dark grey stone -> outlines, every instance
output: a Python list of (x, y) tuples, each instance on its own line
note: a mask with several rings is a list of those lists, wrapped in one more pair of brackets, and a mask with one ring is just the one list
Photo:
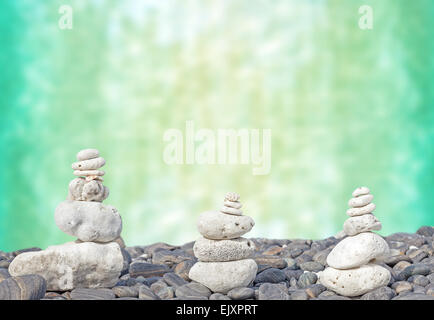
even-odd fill
[(189, 260), (193, 258), (193, 256), (180, 249), (169, 250), (165, 249), (156, 249), (153, 253), (152, 259), (152, 263), (155, 264), (167, 265), (167, 266), (171, 267), (183, 261)]
[(248, 299), (253, 298), (255, 293), (254, 290), (255, 289), (244, 287), (239, 287), (231, 290), (227, 293), (227, 296), (234, 300), (244, 300)]
[(190, 282), (190, 283), (177, 287), (175, 291), (176, 296), (184, 298), (185, 297), (204, 297), (209, 298), (209, 297), (212, 293), (207, 287), (199, 283), (195, 282)]
[(139, 291), (139, 287), (137, 286), (131, 286), (133, 287), (125, 286), (116, 286), (112, 288), (113, 293), (119, 298), (128, 297), (138, 297)]
[(4, 268), (0, 268), (0, 282), (6, 279), (11, 277), (11, 276), (8, 271), (8, 269)]
[(399, 232), (393, 234), (386, 237), (386, 241), (396, 241), (403, 242), (408, 245), (416, 246), (417, 247), (421, 247), (426, 241), (426, 239), (422, 236), (418, 234), (414, 233), (409, 233)]
[(163, 279), (168, 285), (173, 287), (176, 289), (177, 287), (188, 283), (188, 282), (175, 273), (174, 272), (170, 272), (163, 275)]
[(141, 276), (147, 278), (155, 276), (163, 276), (165, 273), (170, 272), (170, 268), (166, 265), (149, 263), (137, 261), (130, 264), (129, 271), (130, 277), (134, 277)]
[(422, 286), (423, 287), (427, 286), (430, 282), (430, 281), (426, 276), (420, 275), (416, 275), (409, 277), (407, 280), (412, 283), (416, 285)]
[(139, 296), (138, 296), (140, 300), (160, 300), (160, 299), (149, 287), (145, 285), (141, 285), (139, 288)]
[(253, 258), (258, 265), (266, 265), (272, 268), (282, 269), (286, 267), (287, 265), (286, 261), (281, 257), (279, 256), (259, 255), (258, 256), (254, 256)]
[(121, 271), (121, 276), (127, 274), (129, 271), (129, 265), (131, 264), (132, 260), (131, 256), (128, 251), (122, 248), (121, 247), (121, 252), (123, 256), (123, 267)]
[(17, 250), (12, 252), (12, 255), (15, 257), (20, 254), (22, 253), (29, 252), (41, 251), (42, 249), (38, 247), (30, 247), (32, 248), (28, 248)]
[(418, 234), (423, 236), (430, 237), (434, 236), (434, 227), (430, 226), (422, 226), (415, 232)]
[(385, 286), (378, 288), (367, 293), (363, 295), (362, 294), (361, 300), (388, 300), (392, 299), (395, 295), (395, 291), (390, 288), (386, 286)]
[(283, 269), (284, 274), (285, 273), (287, 280), (289, 280), (294, 277), (297, 281), (304, 272), (302, 271), (304, 270), (297, 269), (299, 270)]
[(174, 288), (168, 286), (167, 283), (162, 280), (161, 280), (154, 282), (150, 287), (150, 289), (158, 296), (162, 299), (169, 299), (174, 297), (175, 296), (175, 292)]
[(308, 300), (309, 298), (307, 293), (303, 290), (297, 290), (293, 292), (292, 292), (290, 296), (291, 300)]
[(303, 254), (295, 258), (295, 262), (296, 261), (298, 265), (300, 265), (306, 262), (312, 261), (312, 256), (308, 254), (304, 253)]
[(300, 265), (300, 269), (304, 271), (317, 272), (324, 270), (324, 266), (320, 263), (315, 261), (309, 261), (301, 264)]
[(303, 288), (305, 288), (311, 285), (316, 283), (317, 279), (318, 279), (316, 274), (311, 272), (304, 272), (300, 277), (297, 282), (298, 287)]
[(396, 296), (393, 300), (434, 300), (434, 296), (427, 295), (418, 293), (412, 293), (410, 292), (409, 294)]
[(227, 296), (223, 294), (219, 293), (212, 293), (214, 294), (210, 295), (209, 300), (230, 300), (232, 299)]
[(277, 283), (282, 282), (286, 280), (286, 276), (284, 272), (282, 270), (275, 268), (270, 268), (265, 270), (258, 274), (257, 275), (254, 281), (256, 283)]
[(305, 288), (305, 290), (304, 290), (310, 298), (314, 298), (318, 297), (321, 293), (327, 290), (327, 289), (324, 285), (320, 284), (312, 284)]
[(429, 274), (431, 269), (429, 265), (427, 264), (417, 263), (419, 264), (414, 264), (407, 267), (403, 270), (397, 275), (396, 280), (400, 281), (405, 280), (410, 276), (419, 274), (422, 275), (427, 275)]
[(285, 285), (279, 284), (264, 283), (259, 287), (258, 296), (258, 300), (290, 300), (290, 296), (288, 292), (288, 290)]
[(46, 280), (42, 277), (38, 275), (26, 275), (22, 276), (12, 277), (7, 278), (0, 283), (0, 300), (38, 300), (44, 298), (46, 291), (47, 285)]

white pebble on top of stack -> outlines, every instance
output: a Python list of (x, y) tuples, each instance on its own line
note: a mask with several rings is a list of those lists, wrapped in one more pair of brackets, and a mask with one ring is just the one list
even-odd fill
[(323, 271), (319, 273), (319, 282), (331, 290), (345, 296), (356, 296), (361, 295), (376, 288), (387, 285), (390, 280), (391, 275), (389, 271), (375, 262), (380, 261), (389, 255), (389, 248), (387, 242), (380, 236), (372, 232), (372, 231), (381, 229), (381, 224), (378, 220), (372, 213), (376, 206), (372, 203), (373, 197), (367, 187), (359, 187), (353, 193), (353, 198), (348, 203), (351, 208), (347, 210), (347, 215), (351, 217), (344, 222), (344, 233), (348, 236), (338, 243), (329, 254), (327, 258), (328, 267)]
[(195, 243), (193, 248), (195, 256), (200, 260), (190, 269), (189, 278), (206, 286), (213, 292), (225, 293), (234, 288), (247, 286), (254, 280), (257, 270), (257, 263), (251, 258), (255, 250), (255, 246), (253, 242), (240, 236), (250, 231), (254, 224), (253, 219), (247, 216), (243, 216), (240, 209), (242, 206), (239, 200), (239, 195), (233, 192), (226, 194), (224, 201), (224, 205), (220, 212), (214, 211), (208, 211), (201, 214), (198, 220), (198, 229), (202, 236)]
[(39, 274), (47, 280), (48, 290), (69, 290), (79, 287), (84, 288), (88, 287), (93, 288), (114, 286), (118, 280), (123, 266), (123, 257), (120, 246), (123, 242), (120, 236), (122, 229), (122, 220), (116, 208), (110, 205), (101, 204), (109, 195), (109, 189), (102, 184), (104, 172), (99, 170), (105, 163), (105, 159), (99, 156), (99, 151), (95, 149), (84, 149), (77, 154), (77, 162), (73, 163), (74, 175), (79, 176), (70, 182), (67, 200), (60, 203), (55, 210), (55, 223), (63, 232), (77, 238), (76, 242), (53, 246), (41, 251), (24, 253), (16, 257), (9, 267), (9, 274), (16, 276), (27, 274)]

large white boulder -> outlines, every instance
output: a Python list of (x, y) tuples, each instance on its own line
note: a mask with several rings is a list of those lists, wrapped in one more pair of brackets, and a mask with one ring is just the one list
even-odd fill
[(252, 259), (244, 259), (244, 260), (221, 262), (198, 262), (189, 270), (189, 278), (194, 281), (198, 282), (208, 287), (211, 291), (225, 294), (232, 289), (238, 287), (246, 287), (255, 279), (257, 270), (257, 263)]
[(354, 236), (346, 237), (337, 244), (330, 253), (327, 258), (327, 263), (330, 267), (338, 269), (348, 269), (358, 267), (368, 263), (369, 262), (374, 259), (381, 260), (389, 255), (389, 248), (387, 243), (383, 238), (376, 234), (371, 232), (364, 232)]
[(198, 259), (199, 261), (208, 262), (218, 262), (240, 260), (250, 258), (253, 254), (255, 250), (255, 244), (250, 240), (243, 238), (239, 238), (228, 240), (210, 240), (203, 237), (199, 237), (196, 241), (193, 248), (194, 254)]
[(226, 214), (221, 212), (215, 211), (207, 211), (202, 213), (199, 217), (197, 225), (199, 231), (205, 238), (217, 240), (230, 239), (237, 238), (250, 231), (254, 225), (254, 221), (251, 217), (242, 215), (238, 215)]
[(375, 289), (379, 287), (385, 286), (389, 283), (391, 276), (390, 272), (385, 268), (381, 266), (373, 264), (368, 264), (360, 267), (346, 270), (341, 270), (330, 267), (326, 268), (325, 270), (318, 273), (318, 282), (331, 290), (341, 295), (350, 297), (354, 296), (358, 296)]
[(9, 267), (9, 273), (13, 276), (19, 276), (29, 274), (37, 274), (45, 278), (47, 282), (47, 290), (52, 291), (58, 291), (71, 290), (78, 287), (83, 288), (113, 287), (117, 282), (123, 267), (123, 256), (120, 248), (118, 244), (114, 242), (105, 244), (99, 244), (90, 242), (78, 243), (71, 242), (60, 245), (51, 246), (44, 250), (40, 251), (23, 253), (17, 256), (11, 263)]
[(116, 208), (110, 205), (105, 205), (99, 202), (77, 201), (66, 200), (58, 205), (55, 211), (55, 220), (56, 224), (62, 231), (83, 241), (109, 242), (114, 240), (119, 237), (122, 230), (122, 220)]

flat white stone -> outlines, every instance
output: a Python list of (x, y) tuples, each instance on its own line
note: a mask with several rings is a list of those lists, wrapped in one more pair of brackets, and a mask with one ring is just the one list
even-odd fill
[(117, 282), (123, 267), (123, 257), (119, 245), (116, 243), (99, 244), (91, 242), (78, 243), (70, 242), (61, 245), (51, 246), (44, 250), (40, 251), (23, 253), (17, 256), (11, 263), (9, 267), (9, 273), (13, 276), (19, 276), (29, 274), (39, 274), (47, 280), (47, 290), (54, 291), (58, 291), (71, 290), (75, 288), (86, 288), (113, 287)]
[(253, 254), (255, 250), (255, 245), (252, 241), (245, 238), (239, 238), (228, 240), (212, 240), (201, 237), (196, 240), (193, 248), (194, 254), (198, 259), (199, 261), (208, 262), (218, 262), (240, 260), (250, 258)]
[(357, 197), (361, 195), (365, 195), (370, 193), (370, 189), (367, 187), (359, 187), (355, 189), (352, 194), (353, 197)]
[(198, 230), (205, 238), (217, 240), (228, 239), (232, 239), (237, 238), (250, 231), (254, 225), (254, 221), (251, 217), (247, 216), (241, 216), (226, 214), (216, 211), (206, 211), (200, 215), (197, 224)]
[(85, 160), (73, 163), (72, 165), (72, 169), (77, 170), (95, 170), (100, 168), (104, 166), (105, 164), (106, 163), (104, 158), (100, 157), (92, 159), (86, 160)]
[(376, 206), (374, 203), (370, 203), (366, 205), (367, 206), (351, 208), (346, 211), (347, 215), (352, 217), (353, 216), (358, 216), (371, 213), (375, 210)]
[(109, 242), (115, 240), (120, 234), (122, 230), (122, 220), (116, 208), (110, 205), (105, 205), (99, 202), (79, 201), (74, 201), (66, 200), (59, 204), (55, 211), (55, 220), (56, 224), (62, 231), (83, 241)]
[(381, 260), (389, 254), (389, 248), (387, 243), (383, 238), (376, 234), (371, 232), (364, 232), (357, 235), (346, 237), (337, 244), (330, 253), (327, 258), (327, 263), (330, 267), (338, 269), (348, 269), (358, 267), (366, 264), (373, 259)]
[(239, 209), (243, 206), (242, 205), (240, 202), (234, 201), (225, 200), (224, 202), (224, 206), (230, 207), (233, 208)]
[(208, 287), (211, 291), (225, 294), (232, 289), (238, 287), (246, 287), (255, 279), (258, 268), (256, 262), (252, 259), (245, 259), (243, 260), (224, 262), (198, 262), (189, 270), (189, 278), (194, 281), (198, 282)]
[(72, 173), (76, 176), (84, 177), (89, 176), (101, 176), (105, 175), (105, 172), (101, 170), (76, 170)]
[(99, 157), (99, 151), (96, 149), (85, 149), (78, 152), (76, 156), (78, 161), (81, 161), (95, 158)]
[(368, 205), (373, 199), (373, 195), (371, 194), (366, 194), (368, 195), (363, 195), (353, 198), (350, 199), (348, 203), (349, 206), (352, 207), (362, 207)]
[(235, 215), (240, 215), (238, 216), (242, 215), (243, 212), (241, 210), (234, 208), (226, 206), (223, 206), (220, 211), (223, 213)]
[(368, 264), (360, 267), (346, 270), (341, 270), (330, 267), (326, 268), (325, 270), (318, 273), (318, 282), (333, 291), (341, 295), (351, 297), (358, 296), (380, 287), (385, 286), (389, 283), (391, 276), (390, 272), (385, 268), (381, 266), (373, 264)]
[(356, 235), (360, 233), (375, 230), (381, 230), (381, 223), (374, 215), (370, 214), (364, 214), (366, 215), (356, 216), (347, 219), (344, 223), (343, 228), (346, 235), (352, 236)]

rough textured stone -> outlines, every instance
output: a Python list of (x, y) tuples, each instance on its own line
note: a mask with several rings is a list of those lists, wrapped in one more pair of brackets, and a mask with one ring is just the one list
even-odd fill
[(348, 201), (348, 205), (351, 207), (362, 207), (368, 205), (373, 199), (374, 198), (372, 194), (368, 194), (364, 195), (361, 195), (357, 197), (352, 198)]
[(79, 201), (73, 201), (67, 200), (60, 203), (55, 211), (55, 220), (56, 224), (62, 231), (83, 241), (88, 241), (107, 242), (112, 241), (119, 237), (122, 230), (122, 220), (116, 208), (110, 205), (105, 205), (99, 202)]
[(194, 254), (198, 259), (199, 261), (208, 262), (219, 262), (240, 260), (250, 258), (253, 254), (255, 250), (255, 245), (253, 241), (243, 238), (239, 238), (228, 240), (210, 240), (203, 237), (199, 237), (196, 241), (193, 248)]
[(243, 287), (249, 285), (255, 278), (257, 270), (257, 265), (253, 259), (245, 259), (243, 260), (224, 262), (198, 262), (190, 269), (189, 278), (203, 284), (213, 291), (225, 294), (230, 290), (237, 287)]
[(117, 282), (123, 267), (123, 257), (119, 245), (115, 243), (101, 244), (90, 242), (86, 242), (78, 244), (71, 242), (60, 245), (50, 246), (45, 250), (34, 252), (29, 252), (21, 254), (14, 259), (8, 268), (11, 275), (16, 276), (28, 274), (39, 274), (47, 280), (47, 287), (49, 291), (69, 290), (80, 287), (88, 287), (92, 288), (105, 287), (113, 287)]
[(98, 180), (94, 180), (88, 181), (84, 178), (80, 177), (72, 180), (69, 184), (69, 190), (67, 200), (76, 201), (92, 201), (101, 202), (105, 200), (109, 195), (109, 189), (105, 186)]
[(0, 282), (0, 300), (37, 300), (41, 299), (45, 296), (47, 284), (45, 279), (38, 275), (23, 275), (25, 276), (10, 277)]
[(391, 275), (389, 271), (383, 267), (372, 264), (368, 264), (357, 268), (346, 270), (340, 270), (329, 267), (318, 273), (320, 283), (339, 294), (345, 296), (349, 296), (351, 297), (361, 295), (377, 288), (388, 284), (390, 280)]
[(350, 236), (353, 236), (363, 232), (366, 232), (374, 230), (381, 230), (382, 225), (378, 219), (374, 215), (370, 214), (363, 214), (365, 215), (356, 216), (348, 218), (344, 223), (343, 228), (345, 233)]
[(220, 212), (214, 211), (208, 211), (200, 214), (197, 225), (198, 230), (205, 238), (217, 240), (228, 239), (232, 239), (240, 237), (251, 230), (254, 225), (254, 221), (251, 217), (247, 216), (241, 216), (226, 214)]
[(382, 259), (389, 255), (389, 248), (387, 242), (378, 235), (370, 232), (364, 232), (352, 237), (347, 237), (337, 244), (327, 257), (327, 264), (331, 267), (337, 269), (349, 269), (361, 266), (366, 264), (373, 259)]
[(349, 208), (346, 212), (347, 215), (351, 217), (359, 216), (372, 213), (376, 208), (376, 206), (374, 203), (370, 203), (365, 206), (359, 207)]
[(426, 277), (422, 275), (416, 275), (409, 277), (407, 280), (412, 283), (416, 285), (422, 286), (423, 287), (427, 286), (430, 282), (430, 280)]
[(71, 299), (74, 300), (111, 300), (116, 298), (115, 294), (112, 290), (104, 288), (97, 289), (87, 288), (78, 288), (71, 291)]

